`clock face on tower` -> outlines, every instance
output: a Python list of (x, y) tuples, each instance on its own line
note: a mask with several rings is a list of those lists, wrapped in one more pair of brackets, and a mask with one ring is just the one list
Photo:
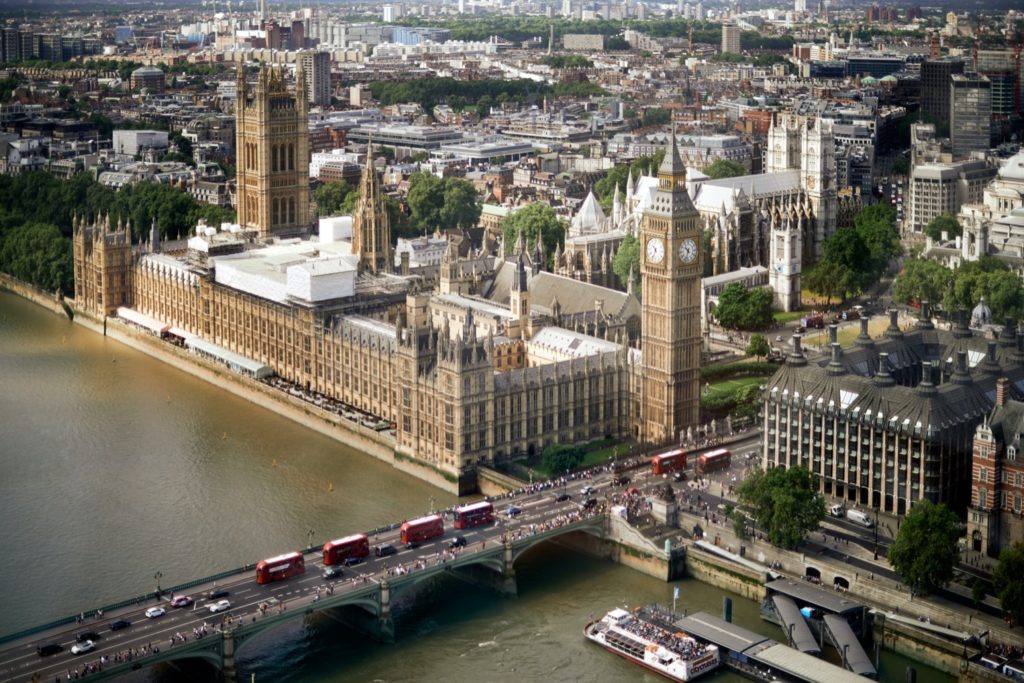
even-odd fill
[(696, 259), (697, 253), (697, 245), (693, 239), (686, 239), (681, 244), (679, 250), (679, 254), (682, 261), (687, 264), (691, 264)]
[(665, 255), (665, 249), (663, 240), (655, 237), (648, 240), (646, 248), (646, 253), (648, 261), (656, 264), (661, 263)]

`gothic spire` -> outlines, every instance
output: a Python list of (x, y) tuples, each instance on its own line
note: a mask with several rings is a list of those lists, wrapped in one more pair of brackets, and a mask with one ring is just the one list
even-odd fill
[(668, 176), (685, 180), (686, 170), (679, 152), (676, 137), (676, 128), (673, 121), (670, 137), (668, 149), (658, 171), (658, 176)]

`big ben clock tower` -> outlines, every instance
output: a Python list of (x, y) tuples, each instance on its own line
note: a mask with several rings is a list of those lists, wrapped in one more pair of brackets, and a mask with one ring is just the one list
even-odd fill
[(680, 431), (697, 424), (699, 419), (700, 311), (700, 281), (704, 256), (698, 214), (686, 189), (686, 170), (678, 152), (674, 127), (668, 149), (658, 172), (659, 187), (650, 207), (644, 213), (640, 230), (642, 294), (642, 358), (643, 368), (640, 435), (642, 441), (657, 444), (678, 441)]

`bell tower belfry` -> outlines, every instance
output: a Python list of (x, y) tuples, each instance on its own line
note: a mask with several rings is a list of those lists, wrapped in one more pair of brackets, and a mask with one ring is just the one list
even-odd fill
[(678, 152), (674, 127), (667, 152), (658, 172), (659, 185), (651, 205), (643, 214), (640, 232), (641, 247), (642, 315), (641, 342), (643, 371), (639, 438), (645, 442), (658, 444), (677, 441), (680, 431), (699, 422), (700, 312), (700, 281), (704, 256), (698, 213), (686, 189), (686, 170)]

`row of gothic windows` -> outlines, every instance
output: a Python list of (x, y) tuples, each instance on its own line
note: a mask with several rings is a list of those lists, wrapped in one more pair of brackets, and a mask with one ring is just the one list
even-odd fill
[[(278, 145), (271, 145), (271, 172), (286, 171), (295, 171), (295, 143)], [(258, 166), (258, 146), (256, 142), (245, 143), (243, 157), (244, 170), (255, 170)]]

